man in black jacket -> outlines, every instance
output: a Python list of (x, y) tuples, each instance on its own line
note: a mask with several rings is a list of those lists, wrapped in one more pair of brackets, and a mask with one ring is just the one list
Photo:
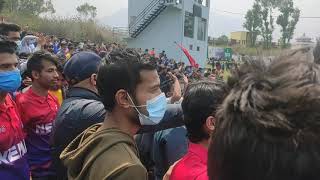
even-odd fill
[[(62, 180), (67, 179), (66, 169), (63, 165), (59, 158), (59, 156), (66, 146), (83, 131), (94, 124), (103, 122), (106, 112), (97, 92), (96, 83), (98, 68), (102, 62), (101, 58), (96, 54), (89, 52), (80, 52), (72, 57), (66, 64), (64, 68), (64, 76), (71, 86), (66, 96), (66, 98), (62, 104), (56, 119), (52, 136), (52, 148), (53, 162), (52, 167), (57, 171), (57, 179)], [(180, 126), (183, 124), (182, 117), (182, 111), (180, 105), (170, 105), (161, 123), (155, 126), (144, 126), (140, 132), (154, 132), (166, 129)], [(148, 144), (144, 144), (144, 146), (149, 146)]]

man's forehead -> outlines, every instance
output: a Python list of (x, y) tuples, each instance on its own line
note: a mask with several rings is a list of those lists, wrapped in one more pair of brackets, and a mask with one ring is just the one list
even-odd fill
[(8, 33), (8, 37), (10, 41), (15, 41), (20, 40), (20, 33), (19, 32), (15, 32), (11, 31)]
[(18, 60), (16, 55), (14, 54), (4, 53), (0, 53), (0, 64), (14, 64), (18, 63)]
[(20, 37), (20, 32), (18, 32), (10, 31), (8, 34), (8, 36)]
[(44, 60), (41, 62), (43, 66), (48, 67), (54, 67), (52, 66), (56, 67), (56, 64), (50, 61), (45, 59), (46, 60)]
[(140, 70), (140, 75), (141, 79), (150, 80), (158, 77), (158, 74), (156, 70), (142, 70), (141, 72)]
[(144, 84), (144, 82), (149, 84), (151, 86), (156, 85), (160, 83), (160, 80), (158, 74), (156, 70), (142, 70), (140, 73), (141, 80)]

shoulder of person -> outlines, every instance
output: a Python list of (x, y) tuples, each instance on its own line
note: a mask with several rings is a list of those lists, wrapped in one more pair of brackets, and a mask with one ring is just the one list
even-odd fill
[(127, 163), (125, 164), (124, 164), (120, 167), (119, 167), (114, 171), (107, 175), (104, 179), (112, 179), (123, 180), (132, 179), (147, 180), (148, 178), (148, 174), (145, 168), (144, 168), (142, 164), (135, 164)]
[(91, 99), (75, 98), (68, 98), (64, 100), (62, 104), (62, 107), (68, 107), (73, 109), (74, 110), (80, 110), (83, 112), (90, 112), (95, 111), (93, 112), (104, 110), (103, 102)]
[(20, 105), (24, 104), (27, 100), (27, 95), (26, 95), (23, 93), (16, 93), (12, 99), (14, 99), (17, 104)]
[(48, 97), (52, 98), (53, 101), (57, 104), (59, 104), (58, 98), (51, 92), (49, 92), (48, 95)]
[[(115, 153), (115, 150), (119, 150), (119, 148), (109, 148), (108, 150), (101, 154), (97, 157), (95, 159), (90, 166), (89, 171), (86, 173), (93, 179), (112, 179), (123, 180), (132, 179), (147, 180), (147, 172), (143, 165), (138, 160), (138, 159), (134, 161), (123, 152), (123, 151), (118, 154)], [(88, 158), (92, 158), (95, 155), (91, 154), (90, 154)]]
[(103, 104), (99, 101), (95, 100), (83, 99), (65, 99), (61, 105), (57, 118), (66, 122), (65, 119), (72, 119), (72, 121), (68, 121), (69, 123), (74, 122), (80, 122), (85, 125), (92, 122), (99, 123), (97, 122), (102, 122), (104, 119), (106, 114), (106, 110), (104, 108)]
[(79, 105), (75, 105), (81, 112), (82, 115), (86, 117), (99, 118), (101, 116), (104, 120), (104, 116), (106, 112), (106, 111), (102, 102), (96, 100), (92, 100), (86, 99), (87, 100), (83, 100)]

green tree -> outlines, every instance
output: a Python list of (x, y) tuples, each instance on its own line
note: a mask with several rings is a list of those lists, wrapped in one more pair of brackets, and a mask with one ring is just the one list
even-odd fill
[(219, 37), (215, 40), (215, 44), (218, 45), (228, 45), (229, 40), (227, 36), (225, 35), (223, 35)]
[(43, 13), (55, 13), (55, 9), (54, 8), (51, 0), (5, 0), (5, 6), (8, 11), (12, 13), (21, 13), (33, 15), (38, 16)]
[(246, 20), (244, 24), (243, 23), (243, 27), (249, 31), (250, 41), (250, 46), (253, 47), (256, 45), (257, 38), (261, 33), (259, 28), (260, 28), (262, 24), (261, 11), (261, 7), (259, 3), (254, 3), (253, 8), (249, 10), (248, 11), (245, 17)]
[(0, 14), (2, 12), (5, 7), (5, 5), (6, 1), (4, 0), (0, 0)]
[(83, 4), (77, 7), (76, 9), (80, 16), (87, 20), (88, 19), (90, 18), (93, 19), (96, 17), (97, 13), (97, 8), (94, 6), (87, 4), (89, 3), (84, 3), (86, 4)]
[(279, 3), (279, 8), (280, 14), (277, 19), (277, 24), (280, 25), (281, 29), (282, 36), (281, 39), (281, 44), (282, 48), (285, 48), (289, 46), (290, 42), (290, 41), (293, 37), (294, 33), (294, 31), (299, 20), (300, 15), (300, 11), (298, 8), (294, 8), (294, 5), (293, 0), (284, 0)]
[(257, 2), (261, 7), (261, 18), (262, 22), (260, 26), (260, 29), (261, 35), (263, 39), (263, 44), (264, 48), (269, 49), (271, 48), (272, 40), (273, 39), (272, 35), (274, 31), (274, 21), (273, 12), (276, 8), (279, 2), (279, 0), (256, 0), (256, 4)]

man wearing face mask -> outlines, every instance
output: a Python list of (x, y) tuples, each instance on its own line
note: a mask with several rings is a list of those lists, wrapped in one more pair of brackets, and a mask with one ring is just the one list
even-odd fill
[[(7, 23), (0, 23), (0, 35), (6, 36), (8, 39), (8, 41), (15, 42), (21, 41), (20, 40), (20, 35), (21, 27), (15, 24)], [(19, 44), (18, 42), (17, 45)]]
[(16, 24), (10, 23), (0, 23), (0, 35), (5, 36), (6, 36), (8, 41), (15, 42), (17, 46), (17, 48), (16, 52), (19, 52), (21, 48), (21, 44), (20, 35), (21, 27)]
[(108, 112), (103, 123), (94, 125), (86, 130), (73, 141), (68, 146), (62, 153), (60, 157), (64, 164), (68, 169), (68, 175), (69, 179), (86, 179), (90, 180), (109, 179), (119, 180), (120, 179), (138, 179), (140, 180), (147, 179), (147, 172), (138, 157), (138, 150), (133, 137), (143, 125), (153, 125), (157, 124), (163, 119), (167, 106), (165, 95), (160, 91), (160, 81), (156, 69), (153, 65), (142, 62), (138, 54), (134, 51), (128, 50), (118, 50), (118, 55), (111, 60), (113, 64), (100, 66), (97, 82), (97, 88), (105, 108)]
[(24, 136), (22, 124), (18, 110), (16, 105), (9, 94), (15, 92), (19, 87), (21, 83), (21, 78), (20, 73), (17, 69), (18, 60), (15, 54), (16, 49), (16, 45), (14, 42), (4, 41), (0, 41), (0, 156), (0, 175), (1, 179), (19, 180), (24, 179), (29, 179), (29, 169), (26, 157), (25, 155), (27, 151), (24, 139)]
[[(97, 55), (91, 52), (81, 52), (76, 54), (65, 64), (63, 73), (69, 84), (69, 89), (57, 115), (52, 136), (52, 143), (53, 165), (56, 171), (59, 180), (63, 180), (67, 179), (67, 170), (63, 165), (59, 157), (62, 151), (66, 148), (69, 143), (87, 128), (94, 124), (103, 122), (107, 112), (102, 103), (96, 87), (96, 76), (98, 69), (102, 62), (101, 58)], [(154, 132), (169, 128), (177, 127), (183, 125), (182, 116), (182, 108), (178, 105), (168, 105), (168, 108), (164, 118), (162, 119), (160, 124), (143, 126), (139, 133), (144, 132)], [(119, 55), (116, 50), (110, 53), (110, 60), (116, 60)], [(110, 76), (117, 79), (115, 75)], [(140, 147), (145, 147), (139, 143)]]

